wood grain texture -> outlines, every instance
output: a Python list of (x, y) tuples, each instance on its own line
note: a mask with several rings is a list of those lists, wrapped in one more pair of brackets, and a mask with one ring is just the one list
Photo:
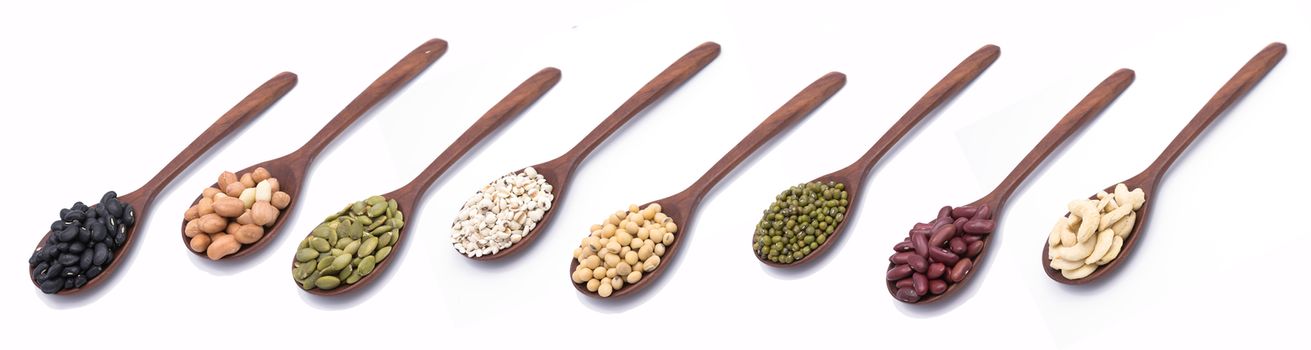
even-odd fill
[[(559, 81), (561, 76), (560, 70), (549, 67), (539, 71), (520, 85), (490, 109), (462, 134), (411, 182), (383, 196), (397, 201), (398, 211), (410, 218), (417, 217), (418, 202), (437, 179), (448, 169), (485, 138), (517, 116), (537, 101)], [(313, 294), (327, 296), (340, 295), (366, 286), (376, 281), (383, 272), (396, 261), (413, 225), (407, 223), (402, 228), (393, 246), (391, 255), (377, 264), (372, 273), (363, 277), (354, 284), (346, 284), (331, 290), (311, 289), (306, 292)], [(300, 289), (300, 283), (296, 282), (297, 288)], [(295, 261), (294, 256), (292, 262), (294, 267)]]
[[(284, 96), (296, 85), (298, 78), (294, 73), (284, 72), (275, 76), (257, 88), (223, 115), (160, 170), (156, 175), (140, 188), (118, 198), (123, 203), (129, 204), (133, 207), (136, 217), (135, 224), (127, 232), (127, 238), (122, 246), (115, 252), (113, 261), (98, 275), (79, 288), (61, 290), (57, 295), (72, 295), (94, 289), (113, 275), (132, 250), (139, 234), (140, 227), (144, 226), (154, 200), (158, 194), (191, 164), (215, 145), (237, 130), (251, 122)], [(43, 248), (52, 232), (48, 232), (38, 243), (36, 249)]]
[[(1042, 268), (1051, 279), (1060, 283), (1072, 285), (1081, 285), (1094, 282), (1117, 271), (1135, 251), (1136, 244), (1145, 233), (1145, 225), (1150, 217), (1151, 209), (1155, 201), (1155, 194), (1161, 179), (1175, 161), (1202, 132), (1230, 107), (1244, 96), (1272, 70), (1282, 59), (1287, 51), (1285, 44), (1276, 42), (1268, 45), (1247, 62), (1227, 83), (1223, 85), (1165, 149), (1155, 161), (1140, 173), (1122, 182), (1131, 190), (1141, 188), (1145, 192), (1146, 202), (1138, 210), (1132, 231), (1123, 242), (1120, 253), (1117, 258), (1100, 267), (1087, 277), (1075, 280), (1066, 279), (1058, 270), (1051, 269), (1048, 265), (1048, 247), (1044, 241), (1042, 252)], [(1104, 190), (1113, 194), (1115, 183)], [(1095, 194), (1089, 198), (1096, 199)]]
[[(996, 223), (994, 231), (983, 238), (984, 248), (974, 260), (971, 270), (960, 282), (953, 284), (942, 294), (925, 296), (914, 304), (930, 304), (950, 297), (967, 285), (983, 266), (990, 251), (991, 241), (1000, 234), (1001, 220), (1005, 204), (1011, 195), (1026, 178), (1057, 148), (1063, 144), (1066, 139), (1094, 119), (1132, 84), (1136, 75), (1131, 69), (1120, 69), (1104, 80), (1088, 94), (1058, 122), (1001, 182), (993, 191), (981, 198), (964, 206), (979, 206), (988, 205), (991, 209), (993, 219)], [(887, 281), (886, 285), (889, 293), (895, 298), (895, 281)], [(888, 269), (894, 267), (890, 262)]]
[[(266, 228), (265, 236), (251, 244), (243, 244), (239, 251), (220, 260), (236, 259), (259, 251), (275, 238), (298, 206), (298, 200), (301, 187), (307, 178), (308, 167), (323, 149), (339, 135), (373, 107), (384, 99), (398, 91), (442, 56), (447, 48), (447, 43), (440, 39), (431, 39), (413, 50), (377, 79), (342, 110), (302, 147), (284, 156), (249, 166), (233, 173), (240, 174), (251, 172), (260, 167), (266, 168), (278, 180), (281, 191), (287, 193), (291, 198), (290, 204), (280, 212), (273, 226)], [(189, 246), (189, 239), (185, 234), (186, 220), (181, 220), (180, 233), (183, 247), (189, 252), (207, 258), (203, 252), (199, 253), (192, 251)], [(198, 195), (191, 205), (195, 205), (201, 200), (203, 195)], [(210, 186), (217, 187), (217, 182)]]
[[(552, 160), (532, 166), (554, 188), (553, 195), (552, 209), (546, 211), (535, 227), (524, 235), (521, 241), (494, 254), (470, 258), (477, 260), (494, 260), (512, 256), (531, 246), (545, 231), (554, 215), (562, 205), (574, 172), (584, 159), (601, 143), (645, 108), (675, 90), (702, 70), (717, 58), (721, 50), (720, 46), (713, 42), (705, 42), (684, 55), (647, 83), (589, 133), (575, 146), (564, 154)], [(522, 168), (511, 171), (519, 172)]]
[[(966, 58), (928, 91), (862, 156), (849, 166), (817, 178), (809, 182), (826, 182), (831, 181), (844, 184), (846, 191), (850, 194), (846, 213), (855, 213), (864, 185), (874, 165), (908, 133), (938, 107), (958, 94), (986, 70), (1000, 56), (1000, 48), (994, 45), (985, 45)], [(789, 264), (777, 263), (757, 255), (758, 260), (769, 266), (784, 268), (803, 266), (825, 255), (844, 232), (850, 220), (842, 220), (823, 244), (806, 256)], [(754, 233), (752, 237), (754, 243)]]
[[(662, 212), (672, 218), (678, 227), (677, 238), (672, 245), (666, 247), (666, 251), (655, 271), (647, 273), (637, 283), (625, 285), (622, 289), (616, 291), (607, 299), (614, 299), (639, 292), (654, 283), (675, 260), (680, 249), (689, 239), (695, 212), (706, 194), (726, 176), (764, 144), (783, 131), (798, 123), (839, 91), (846, 84), (846, 76), (838, 72), (832, 72), (823, 76), (805, 88), (762, 122), (697, 180), (684, 190), (671, 196), (641, 205), (645, 207), (653, 203), (659, 203), (662, 207)], [(598, 294), (587, 291), (584, 285), (573, 283), (574, 287), (580, 292), (589, 296), (600, 298)], [(578, 264), (577, 259), (571, 259), (569, 270), (571, 276)]]

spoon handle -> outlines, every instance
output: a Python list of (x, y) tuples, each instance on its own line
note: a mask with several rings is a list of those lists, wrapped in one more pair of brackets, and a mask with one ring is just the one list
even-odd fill
[(431, 39), (416, 48), (399, 61), (363, 91), (300, 149), (295, 152), (303, 162), (310, 162), (336, 137), (374, 106), (401, 88), (426, 69), (446, 52), (448, 46), (446, 41), (439, 39)]
[(1027, 177), (1034, 170), (1058, 147), (1070, 136), (1098, 115), (1126, 89), (1134, 80), (1135, 75), (1133, 71), (1128, 69), (1120, 69), (1104, 80), (1059, 121), (998, 186), (989, 196), (992, 202), (994, 212), (1001, 206)]
[(1287, 50), (1284, 44), (1276, 42), (1268, 45), (1248, 61), (1226, 84), (1222, 86), (1166, 148), (1147, 170), (1155, 173), (1154, 180), (1159, 178), (1201, 133), (1215, 120), (1263, 79), (1281, 60), (1285, 55)]
[(275, 76), (257, 88), (223, 115), (182, 151), (141, 188), (146, 202), (149, 202), (170, 182), (209, 149), (234, 131), (255, 119), (293, 88), (299, 80), (294, 73), (284, 72)]
[(717, 58), (721, 50), (720, 45), (713, 42), (705, 42), (687, 53), (668, 67), (645, 85), (588, 134), (574, 147), (558, 159), (567, 160), (570, 168), (576, 167), (585, 157), (610, 135), (617, 130), (633, 117), (655, 101), (666, 95), (679, 87)]
[(876, 142), (872, 148), (853, 164), (851, 169), (858, 169), (862, 172), (868, 172), (872, 166), (906, 135), (909, 131), (944, 102), (952, 98), (971, 83), (1000, 56), (1000, 48), (994, 45), (985, 45), (964, 60), (935, 85), (919, 100)]
[(452, 165), (487, 136), (515, 117), (539, 99), (560, 80), (561, 74), (559, 69), (549, 67), (541, 70), (522, 83), (490, 109), (462, 134), (426, 168), (413, 180), (399, 191), (412, 198), (416, 198), (421, 194)]
[(778, 134), (794, 125), (837, 93), (846, 84), (846, 76), (839, 72), (831, 72), (818, 79), (801, 91), (762, 122), (754, 129), (694, 183), (678, 195), (695, 203), (699, 202), (708, 191), (739, 164), (751, 155), (755, 150)]

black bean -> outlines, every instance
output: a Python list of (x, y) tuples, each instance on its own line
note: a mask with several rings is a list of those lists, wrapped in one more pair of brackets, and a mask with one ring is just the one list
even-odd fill
[(85, 211), (89, 207), (80, 201), (77, 202), (75, 202), (75, 203), (71, 208), (72, 211)]
[(74, 287), (76, 288), (80, 288), (85, 285), (88, 281), (88, 277), (79, 275), (75, 277), (74, 282), (75, 280)]
[(51, 257), (56, 257), (60, 253), (69, 251), (69, 244), (71, 243), (66, 242), (62, 242), (55, 245), (53, 251), (49, 253)]
[(90, 238), (90, 242), (98, 242), (102, 241), (107, 237), (108, 231), (104, 224), (101, 224), (92, 226)]
[(64, 266), (68, 266), (76, 264), (80, 261), (80, 254), (70, 253), (61, 254), (57, 260), (60, 264)]
[(41, 255), (39, 250), (33, 252), (29, 259), (29, 266), (35, 266), (38, 262), (42, 260), (43, 259), (38, 259)]
[(63, 273), (64, 277), (73, 277), (77, 275), (82, 272), (81, 268), (77, 266), (68, 266), (70, 267), (65, 267)]
[(80, 228), (79, 226), (68, 226), (62, 231), (57, 234), (58, 241), (62, 242), (66, 242), (73, 241), (76, 237)]
[(135, 215), (134, 208), (129, 204), (125, 205), (124, 204), (123, 213), (120, 217), (123, 224), (130, 226), (134, 224), (135, 220)]
[(65, 221), (77, 221), (85, 219), (86, 217), (84, 212), (80, 210), (71, 210), (66, 213), (66, 215), (62, 217)]
[(119, 223), (118, 219), (114, 217), (109, 217), (104, 219), (104, 226), (106, 230), (106, 238), (111, 238), (113, 237), (107, 234), (109, 233), (115, 232), (117, 227)]
[[(99, 207), (96, 208), (89, 208), (89, 209), (85, 211), (86, 218), (89, 220), (94, 219), (101, 216), (101, 214), (106, 214), (98, 211)], [(100, 209), (101, 212), (104, 209)]]
[(115, 246), (122, 247), (125, 242), (127, 238), (125, 226), (121, 223), (115, 236), (114, 239)]
[(54, 232), (58, 232), (63, 230), (66, 224), (63, 220), (56, 220), (51, 224), (50, 229), (50, 230)]
[(37, 264), (32, 268), (31, 275), (33, 279), (40, 281), (42, 276), (44, 275), (45, 270), (49, 268), (49, 263), (42, 261)]
[(110, 200), (102, 203), (108, 213), (114, 216), (118, 216), (122, 215), (122, 210), (123, 208), (119, 201), (115, 199)]
[(53, 278), (62, 274), (64, 267), (65, 266), (56, 260), (50, 264), (50, 266), (46, 269), (46, 273), (43, 275), (47, 278)]
[[(62, 219), (66, 218), (67, 216), (71, 211), (70, 209), (64, 208), (66, 209), (61, 209), (59, 217)], [(66, 219), (63, 221), (72, 221), (70, 220), (66, 220)]]
[(53, 294), (63, 289), (64, 282), (62, 278), (52, 278), (41, 282), (40, 287), (41, 291), (47, 294)]
[(80, 242), (74, 242), (70, 244), (68, 248), (68, 252), (73, 253), (80, 254), (86, 247), (84, 243)]
[(116, 200), (117, 199), (117, 195), (115, 191), (109, 191), (104, 194), (100, 200), (101, 203), (108, 201), (112, 199)]
[(110, 256), (110, 252), (107, 246), (103, 243), (97, 243), (95, 247), (93, 259), (93, 264), (97, 266), (101, 266), (105, 264), (109, 261)]
[(84, 227), (79, 229), (76, 239), (79, 242), (87, 242), (90, 240), (91, 232), (89, 227)]
[(79, 267), (83, 270), (88, 269), (92, 265), (93, 261), (96, 251), (92, 249), (86, 249), (81, 255), (79, 263)]
[(84, 275), (89, 279), (94, 278), (100, 273), (104, 270), (101, 266), (94, 266), (89, 269), (88, 269)]
[(73, 288), (74, 280), (70, 278), (64, 278), (63, 281), (63, 289), (69, 289)]

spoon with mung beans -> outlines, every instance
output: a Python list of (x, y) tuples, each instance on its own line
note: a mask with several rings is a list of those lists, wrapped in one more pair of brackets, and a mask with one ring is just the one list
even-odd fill
[[(1045, 243), (1042, 252), (1042, 266), (1047, 275), (1056, 282), (1071, 285), (1082, 285), (1096, 281), (1116, 271), (1134, 250), (1136, 244), (1145, 232), (1144, 228), (1154, 201), (1154, 196), (1164, 175), (1179, 156), (1188, 148), (1190, 144), (1230, 107), (1243, 97), (1269, 73), (1282, 59), (1287, 51), (1285, 44), (1276, 42), (1268, 45), (1253, 57), (1228, 81), (1223, 85), (1165, 149), (1158, 158), (1140, 173), (1122, 182), (1129, 189), (1142, 189), (1145, 195), (1145, 200), (1138, 209), (1133, 212), (1136, 217), (1128, 234), (1123, 236), (1123, 242), (1117, 256), (1084, 277), (1072, 279), (1062, 275), (1062, 271), (1050, 268), (1048, 259), (1049, 247)], [(1104, 190), (1109, 193), (1115, 193), (1115, 184)], [(1096, 194), (1089, 199), (1098, 199)]]
[[(841, 198), (832, 198), (829, 202), (846, 201), (845, 205), (830, 205), (831, 213), (822, 212), (824, 207), (816, 208), (806, 215), (807, 221), (821, 219), (837, 222), (821, 222), (821, 231), (811, 241), (783, 242), (785, 232), (797, 227), (795, 219), (789, 224), (781, 212), (790, 211), (794, 208), (769, 208), (764, 215), (776, 215), (776, 219), (764, 219), (757, 225), (752, 244), (756, 257), (764, 264), (776, 267), (799, 267), (824, 255), (843, 232), (849, 220), (842, 219), (855, 211), (864, 184), (875, 164), (911, 130), (938, 107), (955, 96), (973, 81), (998, 58), (1001, 49), (994, 45), (985, 45), (964, 60), (935, 85), (918, 101), (862, 156), (852, 164), (835, 172), (821, 176), (807, 183), (833, 184), (839, 192), (843, 190), (852, 195)], [(794, 250), (784, 244), (795, 244), (799, 249)], [(781, 251), (772, 251), (776, 246)], [(775, 242), (764, 242), (772, 238)]]
[[(1110, 105), (1134, 81), (1134, 71), (1121, 68), (1104, 80), (1088, 94), (1055, 125), (992, 192), (972, 203), (957, 208), (943, 207), (934, 222), (917, 224), (907, 239), (894, 247), (894, 254), (888, 267), (887, 287), (890, 294), (899, 301), (912, 304), (929, 304), (943, 299), (961, 290), (975, 273), (988, 254), (988, 247), (993, 237), (1004, 206), (1012, 194), (1037, 167), (1057, 148)], [(970, 238), (968, 243), (974, 247), (965, 252), (945, 249), (945, 237)], [(926, 285), (933, 285), (936, 280), (938, 288), (931, 288), (932, 292), (924, 292)], [(936, 272), (932, 267), (925, 273), (923, 266), (940, 265)], [(906, 262), (898, 259), (916, 257), (914, 261)]]
[[(239, 258), (261, 250), (273, 240), (285, 225), (297, 206), (297, 199), (302, 185), (309, 175), (308, 169), (318, 155), (342, 133), (375, 106), (402, 88), (426, 69), (447, 51), (447, 42), (440, 39), (431, 39), (414, 49), (373, 82), (331, 120), (302, 147), (284, 156), (252, 165), (235, 173), (241, 174), (254, 172), (258, 168), (265, 168), (280, 185), (280, 190), (290, 196), (290, 203), (279, 212), (273, 224), (265, 229), (262, 237), (252, 244), (242, 244), (239, 250), (223, 259)], [(204, 258), (206, 253), (193, 251), (190, 247), (190, 238), (186, 232), (187, 220), (183, 219), (179, 230), (184, 249)], [(205, 197), (202, 193), (191, 205), (196, 205)], [(212, 187), (218, 187), (217, 181)]]
[[(291, 90), (297, 84), (297, 75), (287, 72), (283, 72), (270, 79), (252, 92), (217, 120), (168, 163), (161, 171), (139, 189), (117, 198), (119, 202), (126, 204), (125, 215), (133, 221), (126, 230), (114, 233), (124, 235), (125, 239), (112, 253), (111, 261), (97, 274), (86, 281), (84, 285), (59, 290), (55, 295), (72, 295), (93, 289), (108, 279), (121, 266), (134, 244), (151, 206), (157, 196), (179, 175), (211, 148), (232, 133), (255, 119)], [(35, 250), (40, 251), (53, 241), (55, 231), (49, 231), (38, 243)], [(43, 271), (36, 271), (30, 265), (29, 269), (33, 283), (37, 284), (36, 274)]]
[[(369, 284), (398, 258), (395, 256), (408, 235), (404, 233), (413, 225), (407, 225), (403, 220), (404, 213), (411, 213), (411, 218), (417, 209), (418, 201), (438, 178), (483, 139), (520, 114), (539, 99), (557, 83), (562, 75), (559, 69), (547, 67), (541, 70), (522, 83), (488, 111), (462, 134), (455, 141), (415, 178), (408, 184), (381, 196), (394, 202), (398, 220), (394, 222), (397, 226), (380, 227), (374, 230), (392, 237), (389, 251), (391, 259), (383, 258), (367, 273), (357, 277), (355, 283), (340, 283), (337, 287), (329, 289), (313, 288), (305, 290), (312, 294), (328, 296), (346, 293)], [(306, 284), (297, 281), (298, 287)], [(353, 268), (360, 268), (357, 263)], [(293, 260), (293, 267), (297, 260)], [(334, 245), (338, 242), (329, 242)]]
[[(656, 207), (666, 216), (671, 228), (670, 233), (676, 233), (678, 238), (669, 237), (664, 239), (663, 254), (657, 257), (658, 265), (645, 267), (639, 280), (624, 284), (608, 296), (589, 291), (583, 284), (573, 283), (579, 292), (595, 297), (616, 298), (636, 293), (651, 285), (669, 266), (688, 237), (696, 210), (706, 195), (726, 176), (764, 144), (783, 131), (789, 129), (807, 116), (840, 90), (845, 84), (847, 76), (838, 72), (831, 72), (818, 79), (801, 91), (762, 122), (717, 162), (699, 179), (684, 190), (668, 197), (645, 204), (643, 208)], [(579, 259), (571, 259), (570, 274), (574, 274), (579, 268)]]
[[(654, 102), (671, 93), (701, 71), (718, 57), (721, 49), (716, 42), (704, 42), (681, 57), (643, 86), (572, 148), (561, 156), (546, 162), (531, 166), (534, 171), (541, 175), (552, 188), (545, 191), (555, 197), (533, 227), (525, 230), (519, 240), (502, 249), (491, 249), (485, 253), (472, 251), (460, 252), (460, 241), (453, 242), (459, 254), (475, 260), (494, 260), (514, 255), (522, 251), (541, 236), (562, 203), (574, 173), (591, 152), (616, 131)], [(511, 173), (522, 173), (525, 169), (519, 169)]]

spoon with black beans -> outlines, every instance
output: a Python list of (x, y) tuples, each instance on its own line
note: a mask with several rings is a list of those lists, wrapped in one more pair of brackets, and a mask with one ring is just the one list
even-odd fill
[(296, 75), (284, 72), (267, 81), (221, 117), (172, 160), (155, 176), (139, 189), (120, 197), (113, 191), (105, 193), (97, 205), (89, 206), (79, 202), (60, 212), (59, 220), (51, 224), (51, 230), (41, 239), (29, 260), (30, 276), (34, 285), (46, 294), (71, 295), (95, 288), (115, 272), (134, 243), (141, 223), (157, 195), (191, 164), (225, 137), (255, 119), (294, 87), (297, 81)]

